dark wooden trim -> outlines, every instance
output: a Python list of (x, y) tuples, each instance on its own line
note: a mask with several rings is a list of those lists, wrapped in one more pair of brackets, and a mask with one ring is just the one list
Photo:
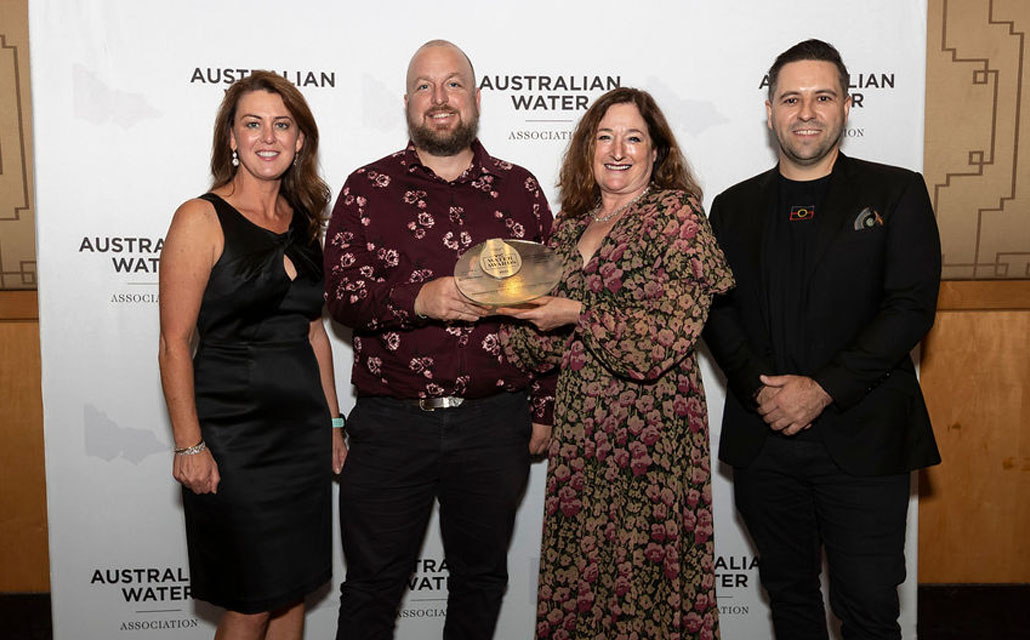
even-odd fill
[[(1013, 640), (1030, 638), (1030, 584), (921, 584), (918, 588), (918, 639), (923, 640)], [(50, 593), (33, 594), (0, 594), (0, 618), (4, 624), (5, 638), (12, 640), (50, 640), (52, 636), (50, 601)]]
[(8, 640), (52, 640), (52, 629), (51, 598), (49, 593), (0, 593), (0, 620), (3, 626), (2, 637)]
[(955, 280), (942, 282), (937, 307), (937, 311), (1001, 311), (1030, 310), (1030, 280)]
[(918, 610), (917, 637), (922, 640), (1013, 640), (1030, 638), (1030, 584), (924, 584), (918, 586)]
[(7, 321), (38, 321), (38, 301), (37, 290), (1, 290), (0, 295), (0, 322)]

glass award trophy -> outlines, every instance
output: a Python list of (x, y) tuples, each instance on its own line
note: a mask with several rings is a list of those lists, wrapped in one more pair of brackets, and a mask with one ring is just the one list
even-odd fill
[(551, 292), (561, 278), (562, 266), (560, 258), (549, 248), (539, 243), (520, 240), (494, 238), (472, 247), (457, 262), (454, 272), (456, 285), (460, 292), (472, 301), (482, 305), (495, 307), (519, 305)]

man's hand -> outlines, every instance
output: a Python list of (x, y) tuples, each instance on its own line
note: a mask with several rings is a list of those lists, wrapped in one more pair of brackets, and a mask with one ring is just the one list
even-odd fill
[(473, 322), (489, 314), (489, 308), (472, 303), (458, 291), (453, 277), (442, 277), (430, 281), (423, 285), (414, 301), (414, 310), (416, 314), (423, 316), (445, 321), (462, 321)]
[(768, 402), (780, 391), (780, 387), (772, 387), (763, 385), (755, 396), (756, 405), (760, 406)]
[(765, 386), (758, 394), (757, 399), (759, 403), (758, 412), (772, 429), (791, 436), (808, 427), (833, 400), (817, 382), (810, 377), (793, 375), (769, 376), (761, 375), (760, 380)]
[(529, 444), (529, 452), (533, 455), (546, 455), (550, 443), (552, 432), (552, 426), (538, 423), (532, 423), (532, 432)]

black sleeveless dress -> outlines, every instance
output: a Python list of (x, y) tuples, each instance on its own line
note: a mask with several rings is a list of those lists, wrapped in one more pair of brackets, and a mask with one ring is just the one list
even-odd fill
[[(280, 235), (255, 225), (217, 195), (207, 194), (201, 197), (214, 205), (224, 236), (224, 250), (211, 272), (198, 317), (199, 346), (194, 361), (196, 405), (203, 438), (215, 459), (221, 479), (216, 494), (197, 495), (184, 487), (183, 496), (193, 597), (245, 614), (273, 610), (298, 600), (327, 582), (331, 575), (332, 541), (331, 490), (331, 419), (320, 382), (319, 369), (308, 336), (310, 322), (320, 316), (323, 303), (322, 254), (317, 242), (308, 242), (305, 216), (296, 210), (290, 230)], [(284, 252), (296, 267), (297, 277), (291, 282), (284, 269)]]

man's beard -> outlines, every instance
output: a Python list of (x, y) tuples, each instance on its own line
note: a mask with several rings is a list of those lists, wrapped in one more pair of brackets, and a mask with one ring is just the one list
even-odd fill
[[(473, 112), (470, 120), (467, 122), (462, 119), (453, 131), (437, 132), (427, 125), (415, 123), (409, 114), (408, 125), (409, 136), (417, 148), (435, 156), (454, 156), (469, 148), (478, 135), (478, 113)], [(432, 112), (423, 115), (428, 118)]]

